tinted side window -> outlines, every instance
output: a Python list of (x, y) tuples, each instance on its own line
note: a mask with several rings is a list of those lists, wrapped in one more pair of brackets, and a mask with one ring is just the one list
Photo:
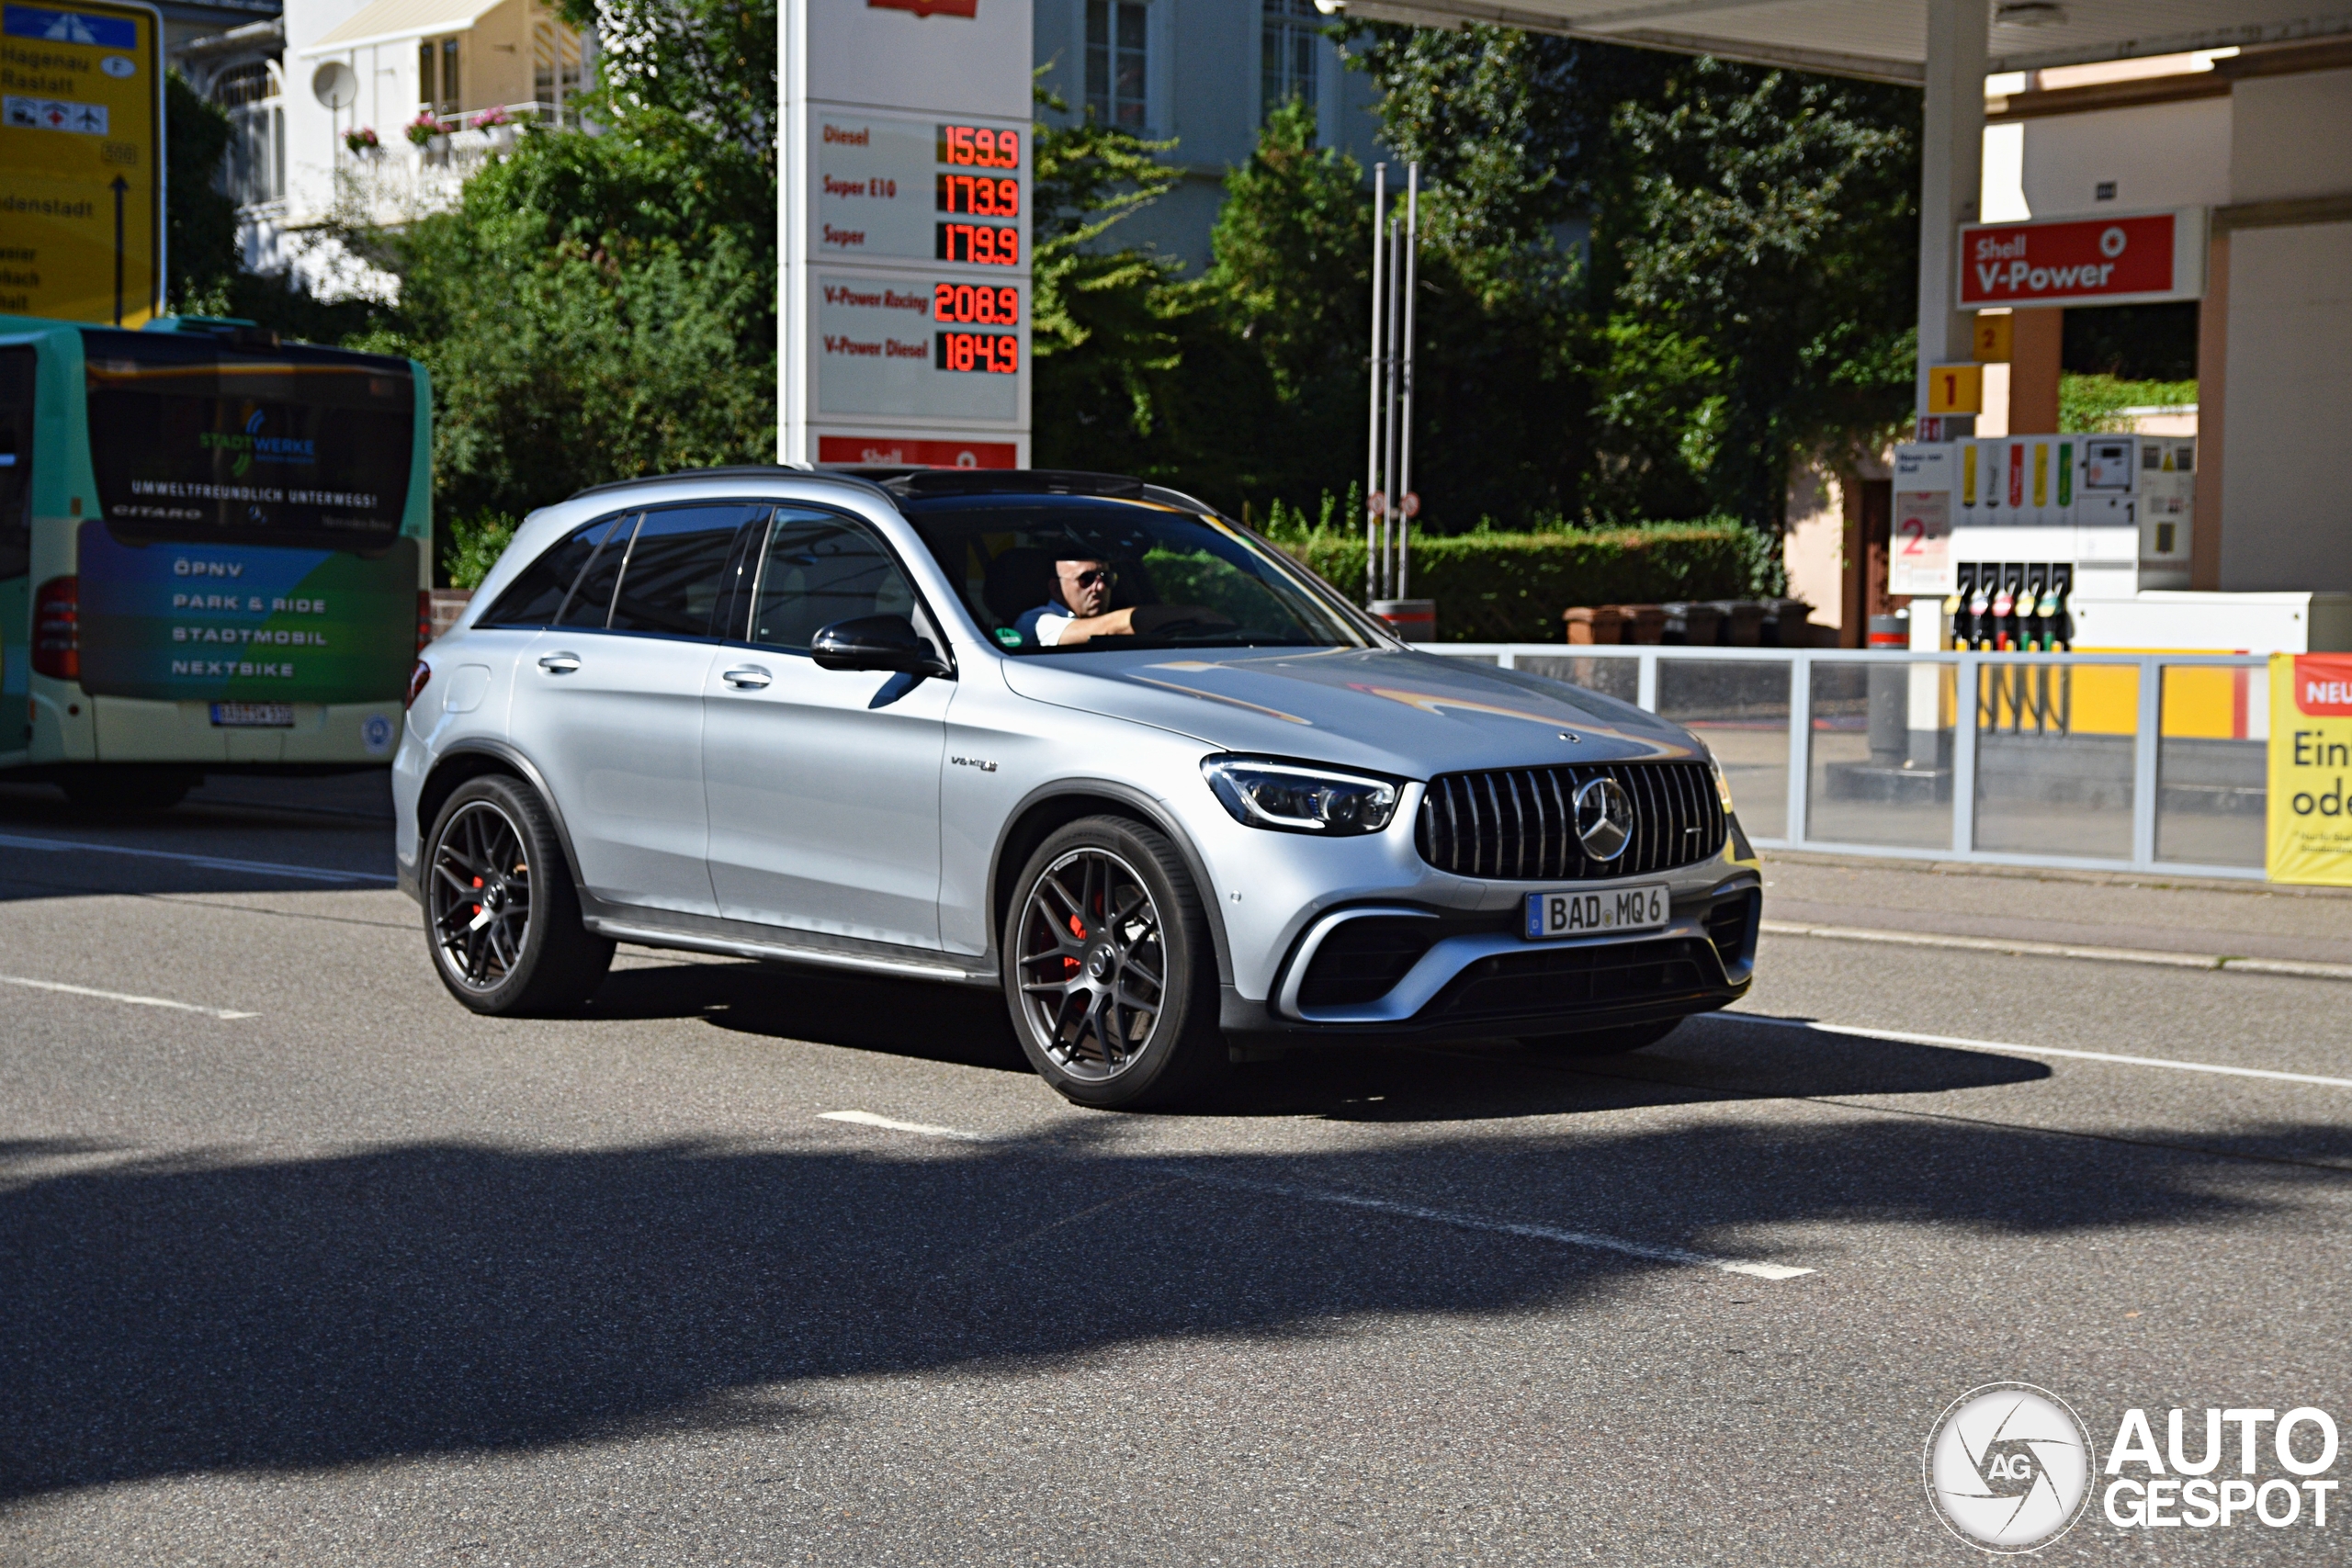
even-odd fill
[(608, 622), (612, 599), (627, 558), (628, 548), (641, 514), (633, 513), (614, 520), (612, 527), (582, 572), (567, 602), (553, 619), (557, 626), (602, 629)]
[(745, 525), (764, 514), (764, 506), (733, 504), (673, 508), (648, 513), (630, 545), (607, 625), (613, 630), (699, 637), (716, 635), (719, 629), (714, 623), (735, 541)]
[(773, 647), (805, 650), (818, 630), (839, 620), (882, 614), (913, 615), (917, 602), (910, 585), (881, 541), (861, 526), (827, 514), (780, 511), (772, 524), (756, 591), (750, 641)]
[(628, 517), (599, 519), (578, 528), (547, 550), (522, 571), (486, 615), (476, 623), (484, 626), (543, 626), (552, 624), (582, 570), (617, 525), (620, 537), (626, 539)]
[(29, 570), (29, 518), (36, 365), (36, 350), (28, 345), (0, 349), (0, 578), (15, 577)]

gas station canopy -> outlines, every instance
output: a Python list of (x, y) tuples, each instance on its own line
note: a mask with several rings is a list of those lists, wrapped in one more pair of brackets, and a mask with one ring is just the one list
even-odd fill
[[(1928, 0), (1317, 0), (1321, 10), (1355, 18), (1441, 28), (1486, 23), (1641, 47), (1915, 85), (1925, 82), (1928, 52)], [(2352, 34), (2352, 10), (2334, 0), (1985, 0), (1990, 24), (1985, 69), (1998, 73)]]

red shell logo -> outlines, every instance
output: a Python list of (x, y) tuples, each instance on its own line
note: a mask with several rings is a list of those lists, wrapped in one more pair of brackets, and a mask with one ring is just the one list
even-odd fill
[(2300, 655), (2294, 657), (2293, 693), (2297, 709), (2302, 714), (2318, 716), (2352, 716), (2352, 655)]
[(867, 0), (868, 8), (896, 9), (912, 12), (920, 17), (944, 15), (969, 18), (976, 17), (977, 0)]

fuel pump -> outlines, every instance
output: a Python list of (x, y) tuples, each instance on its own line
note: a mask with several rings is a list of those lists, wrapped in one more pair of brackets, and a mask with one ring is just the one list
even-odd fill
[(2052, 581), (2049, 591), (2050, 608), (2043, 612), (2051, 620), (2052, 645), (2057, 650), (2071, 651), (2074, 631), (2072, 600), (2074, 569), (2070, 563), (2054, 563), (2051, 569)]
[(2050, 618), (2054, 612), (2054, 601), (2048, 610), (2042, 606), (2048, 592), (2048, 566), (2035, 562), (2025, 567), (2025, 586), (2018, 604), (2018, 613), (2021, 625), (2020, 647), (2022, 651), (2037, 652), (2045, 650)]
[(2013, 648), (2015, 591), (2007, 581), (2006, 570), (1998, 566), (1993, 566), (1996, 581), (1991, 599), (1991, 635), (1988, 645), (1996, 649), (2005, 651)]

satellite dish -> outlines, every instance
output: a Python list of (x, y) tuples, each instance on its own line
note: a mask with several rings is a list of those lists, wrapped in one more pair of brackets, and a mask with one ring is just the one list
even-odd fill
[(314, 96), (322, 107), (338, 111), (350, 107), (358, 96), (359, 83), (356, 73), (348, 64), (335, 60), (321, 64), (313, 75), (311, 85)]

